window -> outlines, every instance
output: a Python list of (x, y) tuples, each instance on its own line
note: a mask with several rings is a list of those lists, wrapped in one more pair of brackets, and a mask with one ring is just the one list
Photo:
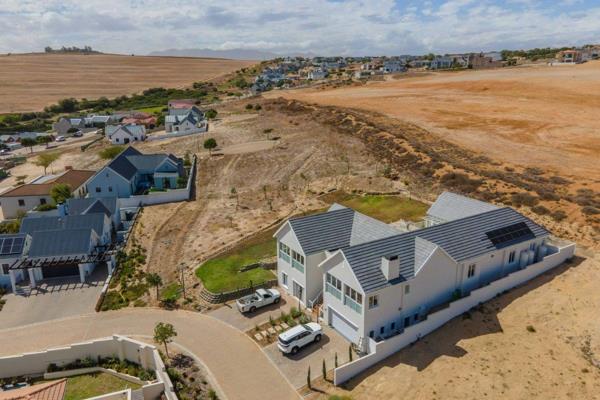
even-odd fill
[(417, 322), (418, 322), (419, 318), (419, 314), (417, 313), (415, 313), (413, 317), (414, 321)]
[(372, 338), (374, 337), (374, 332), (372, 329), (369, 333), (369, 337)]
[(9, 264), (2, 264), (2, 271), (4, 275), (9, 275)]
[(292, 258), (296, 261), (302, 265), (304, 265), (304, 256), (300, 254), (299, 254), (292, 250)]
[(108, 186), (108, 191), (110, 192), (114, 191), (113, 190), (112, 186)]
[(326, 275), (326, 282), (328, 283), (335, 288), (341, 291), (342, 289), (342, 283), (340, 280), (333, 276), (328, 273)]
[(404, 320), (404, 327), (408, 327), (410, 324), (410, 317), (406, 317)]
[(41, 198), (40, 200), (40, 204), (43, 205), (47, 204), (47, 202), (45, 198)]
[(282, 285), (286, 287), (288, 286), (288, 275), (286, 273), (282, 272)]
[(21, 206), (25, 206), (25, 202), (24, 199), (19, 199), (18, 201), (18, 205)]
[(288, 255), (290, 255), (290, 248), (285, 244), (281, 242), (280, 241), (279, 247), (280, 245), (280, 250), (284, 253)]
[(531, 243), (529, 248), (531, 249), (529, 250), (535, 251), (536, 249), (536, 243)]
[(474, 276), (475, 275), (476, 265), (477, 264), (470, 264), (468, 268), (468, 273), (467, 277), (470, 278)]
[(410, 292), (410, 285), (407, 284), (404, 289), (404, 293), (407, 294), (411, 293)]
[(346, 285), (345, 288), (345, 295), (359, 304), (362, 304), (362, 295), (352, 288)]
[(100, 193), (101, 192), (101, 188), (100, 187), (96, 187), (95, 189), (96, 193)]
[(386, 327), (382, 326), (380, 328), (380, 334), (384, 334), (385, 330), (385, 328)]
[(515, 251), (512, 251), (509, 253), (509, 257), (508, 262), (509, 264), (514, 262), (515, 261), (515, 257), (516, 253)]
[(390, 326), (390, 330), (393, 330), (391, 331), (395, 330), (395, 326), (396, 326), (395, 322), (392, 322)]
[(378, 299), (378, 295), (374, 295), (369, 297), (369, 309), (372, 309), (378, 307), (379, 304)]

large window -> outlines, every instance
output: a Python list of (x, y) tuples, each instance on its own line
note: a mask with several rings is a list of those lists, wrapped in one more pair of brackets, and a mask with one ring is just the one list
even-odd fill
[(326, 291), (334, 296), (338, 299), (341, 300), (342, 287), (342, 283), (340, 280), (328, 273), (326, 275)]
[(362, 295), (352, 288), (346, 285), (345, 288), (345, 295), (359, 304), (362, 304)]
[(9, 264), (2, 264), (2, 271), (4, 275), (9, 275)]
[(377, 308), (379, 306), (379, 302), (378, 295), (372, 295), (374, 296), (369, 296), (368, 301), (369, 305), (369, 309)]
[(476, 264), (470, 264), (468, 268), (468, 273), (467, 277), (470, 278), (474, 276), (475, 274), (476, 268)]
[(18, 201), (18, 205), (21, 206), (25, 206), (25, 201), (23, 199), (19, 199)]
[(281, 242), (279, 244), (280, 247), (279, 247), (282, 252), (288, 255), (290, 255), (290, 247), (285, 244)]
[(302, 265), (304, 265), (304, 256), (300, 254), (299, 254), (292, 250), (292, 258), (296, 261)]
[(288, 275), (286, 273), (282, 272), (282, 284), (283, 286), (288, 287)]
[(509, 253), (509, 257), (508, 262), (510, 264), (514, 262), (515, 261), (516, 251), (512, 251)]

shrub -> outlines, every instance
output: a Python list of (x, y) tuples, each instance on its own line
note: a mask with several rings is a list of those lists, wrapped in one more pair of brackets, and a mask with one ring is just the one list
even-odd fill
[(209, 109), (205, 111), (205, 117), (208, 119), (212, 119), (216, 118), (216, 117), (218, 113), (216, 110), (212, 109)]
[(538, 205), (533, 207), (532, 206), (532, 211), (537, 214), (540, 215), (546, 215), (550, 213), (550, 210), (542, 205)]
[(536, 331), (536, 330), (532, 325), (528, 325), (526, 328), (528, 332), (533, 333), (537, 332)]
[(562, 210), (557, 210), (551, 214), (551, 216), (555, 221), (559, 222), (567, 218), (567, 214)]
[(258, 104), (257, 105), (256, 104), (254, 108), (256, 108), (254, 109), (258, 111), (262, 109), (262, 106)]
[(592, 206), (586, 206), (582, 208), (582, 213), (589, 215), (593, 215), (600, 214), (600, 210), (599, 209)]
[(515, 193), (511, 195), (511, 202), (516, 206), (521, 206), (523, 205), (531, 207), (536, 206), (539, 201), (538, 197), (525, 192), (521, 192), (519, 193)]
[(299, 309), (295, 307), (291, 307), (290, 312), (291, 317), (294, 318), (298, 318), (301, 314), (302, 316), (302, 312), (298, 310)]
[(37, 206), (35, 210), (38, 211), (47, 211), (52, 210), (57, 208), (57, 206), (53, 204), (43, 204), (38, 206)]
[(253, 109), (253, 105), (251, 104), (247, 104), (245, 107), (246, 110), (251, 110)]
[(440, 179), (441, 183), (445, 185), (459, 190), (468, 193), (476, 191), (478, 187), (482, 184), (482, 180), (478, 179), (472, 179), (467, 175), (463, 173), (454, 172), (450, 172), (443, 175)]

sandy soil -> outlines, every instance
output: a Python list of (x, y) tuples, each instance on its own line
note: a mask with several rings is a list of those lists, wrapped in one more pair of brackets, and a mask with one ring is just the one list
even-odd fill
[[(346, 385), (346, 390), (335, 389), (328, 385), (318, 385), (329, 394), (317, 395), (312, 398), (326, 399), (333, 392), (349, 395), (355, 400), (408, 398), (417, 399), (600, 399), (600, 323), (597, 317), (600, 299), (597, 283), (599, 277), (600, 257), (589, 254), (549, 273), (486, 304), (478, 311), (471, 312), (471, 319), (459, 317), (412, 346), (392, 356)], [(528, 325), (536, 332), (529, 332)]]
[(0, 55), (0, 113), (32, 111), (42, 110), (45, 106), (67, 97), (94, 99), (104, 96), (108, 97), (136, 93), (151, 87), (185, 87), (196, 81), (205, 81), (256, 63), (252, 61), (198, 58), (158, 57), (113, 55), (24, 54), (20, 55)]
[(598, 179), (600, 175), (600, 134), (597, 128), (600, 102), (600, 62), (592, 62), (581, 65), (564, 67), (541, 66), (481, 71), (447, 72), (347, 87), (332, 90), (312, 89), (271, 92), (266, 97), (282, 96), (319, 104), (349, 107), (377, 112), (418, 125), (452, 142), (484, 154), (494, 159), (519, 165), (534, 166), (556, 171), (562, 175)]

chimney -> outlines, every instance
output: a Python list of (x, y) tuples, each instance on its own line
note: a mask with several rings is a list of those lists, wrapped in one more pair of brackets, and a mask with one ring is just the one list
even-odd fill
[(400, 265), (399, 266), (400, 261), (398, 256), (383, 256), (381, 263), (381, 268), (382, 272), (387, 280), (390, 281), (399, 277), (400, 275), (399, 269)]

